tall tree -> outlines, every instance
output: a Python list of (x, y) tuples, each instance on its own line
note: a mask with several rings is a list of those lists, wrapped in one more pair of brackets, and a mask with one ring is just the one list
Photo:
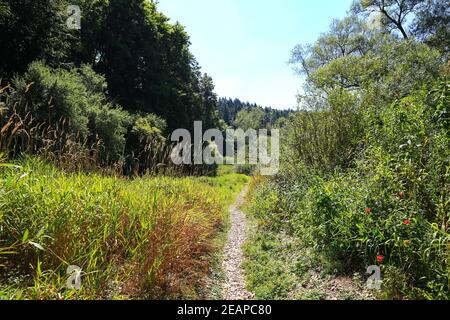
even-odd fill
[(0, 44), (0, 77), (8, 79), (12, 77), (17, 73), (21, 74), (25, 72), (28, 66), (31, 62), (39, 59), (44, 60), (49, 64), (56, 65), (62, 63), (68, 62), (68, 52), (77, 32), (69, 29), (66, 24), (68, 2), (64, 0), (0, 0)]
[(267, 124), (266, 115), (262, 108), (254, 108), (250, 109), (244, 109), (239, 112), (236, 117), (234, 124), (237, 128), (241, 128), (245, 131), (251, 129), (257, 130), (264, 128)]
[[(354, 95), (359, 96), (363, 93), (369, 93), (377, 97), (378, 101), (382, 104), (407, 95), (413, 90), (433, 79), (438, 72), (440, 64), (439, 53), (425, 45), (414, 40), (404, 41), (390, 34), (383, 34), (376, 30), (370, 31), (366, 24), (355, 18), (347, 18), (340, 22), (334, 22), (329, 31), (321, 36), (315, 44), (306, 46), (302, 45), (296, 47), (292, 54), (291, 62), (299, 74), (306, 77), (304, 93), (300, 98), (303, 108), (313, 110), (330, 108), (330, 97), (345, 91), (351, 91)], [(348, 24), (355, 24), (354, 27), (342, 27)], [(364, 101), (361, 95), (360, 103)]]
[(334, 60), (340, 58), (348, 56), (361, 56), (371, 49), (373, 45), (371, 39), (370, 31), (366, 26), (364, 22), (356, 16), (350, 16), (340, 20), (334, 20), (330, 27), (330, 31), (320, 37), (314, 45), (297, 45), (292, 52), (290, 63), (294, 65), (297, 72), (308, 77), (319, 68), (324, 66)]
[(357, 14), (362, 14), (367, 16), (374, 13), (380, 14), (382, 18), (381, 21), (384, 27), (385, 27), (390, 31), (395, 30), (399, 31), (404, 39), (407, 39), (409, 36), (406, 25), (407, 17), (415, 11), (419, 5), (423, 4), (427, 0), (355, 0), (355, 1), (352, 7), (353, 12)]
[(411, 32), (418, 37), (418, 38), (431, 46), (438, 48), (441, 52), (449, 54), (450, 48), (450, 6), (448, 0), (430, 0), (423, 4), (419, 9), (412, 24)]
[[(111, 96), (125, 108), (133, 112), (151, 112), (166, 119), (169, 131), (176, 128), (191, 128), (195, 120), (213, 121), (214, 113), (217, 107), (214, 99), (207, 103), (203, 100), (202, 79), (200, 68), (189, 49), (190, 44), (189, 37), (180, 23), (170, 24), (169, 19), (157, 10), (157, 3), (144, 0), (98, 0), (93, 3), (84, 1), (79, 2), (86, 12), (83, 18), (81, 56), (84, 62), (92, 63), (96, 71), (105, 75)], [(205, 110), (206, 105), (211, 109)]]

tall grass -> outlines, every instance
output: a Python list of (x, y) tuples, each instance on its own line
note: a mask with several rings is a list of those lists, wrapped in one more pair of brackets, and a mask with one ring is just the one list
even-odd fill
[(100, 168), (99, 154), (101, 150), (101, 141), (97, 139), (90, 143), (87, 138), (84, 138), (79, 134), (68, 133), (67, 127), (69, 124), (69, 120), (62, 118), (55, 123), (36, 122), (31, 113), (20, 114), (14, 106), (11, 110), (5, 109), (0, 109), (0, 150), (10, 158), (16, 158), (24, 154), (38, 155), (53, 162), (60, 167), (70, 171), (85, 170), (94, 170)]
[[(35, 158), (27, 158), (14, 166), (0, 167), (0, 294), (4, 298), (59, 299), (86, 298), (104, 299), (115, 298), (200, 298), (205, 295), (204, 286), (205, 277), (210, 271), (211, 253), (215, 251), (214, 239), (224, 226), (226, 207), (247, 180), (244, 176), (232, 174), (217, 178), (191, 178), (145, 177), (133, 180), (94, 174), (64, 173), (53, 166)], [(67, 275), (66, 270), (69, 265), (76, 265), (82, 268), (82, 291), (70, 290), (66, 288)]]
[[(109, 157), (111, 144), (103, 140), (93, 131), (88, 134), (73, 130), (74, 119), (62, 116), (54, 119), (37, 118), (36, 107), (25, 99), (30, 95), (30, 90), (35, 84), (31, 83), (23, 88), (23, 98), (17, 100), (10, 92), (14, 90), (8, 86), (0, 89), (0, 151), (12, 159), (18, 158), (25, 154), (30, 155), (36, 155), (50, 161), (60, 168), (70, 172), (85, 171), (119, 175), (135, 176), (150, 175), (189, 176), (214, 175), (216, 171), (216, 166), (198, 165), (190, 165), (176, 166), (171, 160), (173, 145), (161, 135), (137, 134), (129, 128), (128, 132), (122, 137), (126, 143), (117, 160), (111, 161)], [(48, 114), (55, 108), (52, 95), (49, 100), (44, 109), (48, 108)], [(120, 149), (120, 145), (115, 147)]]

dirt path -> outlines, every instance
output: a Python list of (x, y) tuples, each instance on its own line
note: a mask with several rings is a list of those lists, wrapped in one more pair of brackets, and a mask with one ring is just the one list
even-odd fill
[(241, 266), (244, 259), (242, 250), (242, 246), (246, 240), (248, 228), (245, 214), (239, 209), (243, 202), (247, 189), (247, 187), (238, 197), (235, 204), (230, 207), (230, 211), (231, 227), (229, 231), (227, 243), (225, 248), (223, 264), (223, 268), (225, 275), (225, 282), (223, 286), (223, 298), (226, 300), (248, 300), (253, 298), (253, 295), (245, 289), (245, 281), (244, 272)]

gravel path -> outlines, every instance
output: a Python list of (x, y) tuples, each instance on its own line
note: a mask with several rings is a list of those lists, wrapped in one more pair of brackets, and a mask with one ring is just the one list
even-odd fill
[(223, 296), (225, 300), (248, 300), (253, 298), (253, 295), (245, 289), (245, 279), (243, 270), (241, 266), (244, 259), (242, 250), (242, 246), (246, 240), (248, 231), (246, 217), (244, 213), (239, 208), (243, 203), (247, 188), (238, 196), (235, 204), (230, 207), (231, 223), (231, 228), (229, 232), (224, 254), (223, 268), (225, 275), (225, 282), (223, 286)]

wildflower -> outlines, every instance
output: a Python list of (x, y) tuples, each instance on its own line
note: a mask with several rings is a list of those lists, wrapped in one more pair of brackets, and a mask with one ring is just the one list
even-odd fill
[(382, 263), (384, 260), (384, 256), (380, 255), (377, 256), (377, 261), (378, 263)]
[(403, 225), (410, 225), (411, 224), (411, 220), (410, 219), (406, 219), (404, 220), (403, 221)]
[(399, 193), (399, 197), (402, 199), (405, 198), (405, 194), (403, 191)]
[(365, 208), (365, 213), (367, 214), (371, 214), (372, 213), (372, 209), (370, 208)]
[(411, 240), (404, 240), (403, 243), (405, 247), (409, 247), (411, 244)]

